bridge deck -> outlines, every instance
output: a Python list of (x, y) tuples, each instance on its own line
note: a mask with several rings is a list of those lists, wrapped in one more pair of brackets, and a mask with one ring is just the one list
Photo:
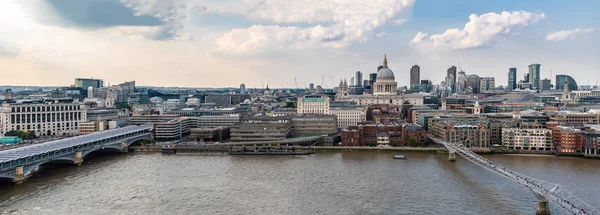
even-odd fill
[(559, 185), (531, 177), (514, 171), (476, 154), (462, 144), (458, 143), (449, 143), (443, 140), (430, 135), (428, 138), (439, 144), (444, 145), (449, 151), (457, 153), (466, 159), (488, 170), (524, 185), (533, 191), (538, 198), (542, 198), (559, 206), (570, 214), (596, 214), (598, 211), (587, 203), (576, 197), (565, 190)]
[(146, 130), (151, 129), (151, 126), (145, 125), (140, 126), (129, 126), (122, 128), (109, 130), (98, 132), (92, 134), (57, 140), (13, 149), (2, 151), (0, 151), (0, 163), (17, 159), (29, 157), (37, 154), (44, 153), (50, 151), (55, 151), (91, 142), (106, 140), (121, 135), (133, 132)]

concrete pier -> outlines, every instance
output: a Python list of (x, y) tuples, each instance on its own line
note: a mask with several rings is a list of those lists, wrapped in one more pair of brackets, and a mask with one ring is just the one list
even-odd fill
[(453, 162), (456, 161), (456, 153), (455, 152), (451, 152), (450, 151), (448, 160)]
[(74, 158), (74, 164), (79, 165), (81, 165), (83, 161), (83, 159), (82, 152), (80, 151), (76, 152), (75, 151)]
[(536, 215), (549, 215), (551, 214), (550, 211), (548, 204), (548, 202), (543, 200), (539, 200), (538, 202), (538, 206), (536, 211)]
[(23, 166), (18, 166), (20, 167), (16, 167), (15, 172), (15, 177), (13, 178), (13, 182), (16, 183), (21, 183), (24, 179), (25, 181), (24, 168)]

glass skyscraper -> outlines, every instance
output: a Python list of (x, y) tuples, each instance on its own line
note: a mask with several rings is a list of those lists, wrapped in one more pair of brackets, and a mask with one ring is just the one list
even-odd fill
[(529, 78), (531, 85), (533, 89), (539, 89), (540, 85), (540, 69), (541, 65), (539, 64), (533, 64), (529, 65)]
[(577, 84), (575, 80), (570, 76), (561, 74), (557, 75), (556, 74), (555, 85), (555, 89), (563, 90), (564, 88), (565, 83), (566, 81), (569, 88), (569, 90), (578, 90)]
[(511, 68), (509, 69), (508, 78), (508, 85), (507, 85), (509, 90), (513, 90), (517, 88), (517, 69), (515, 68)]

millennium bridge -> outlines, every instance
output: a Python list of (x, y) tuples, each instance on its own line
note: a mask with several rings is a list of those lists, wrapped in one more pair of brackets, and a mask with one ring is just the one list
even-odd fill
[(151, 132), (152, 126), (148, 125), (143, 125), (139, 126), (130, 126), (98, 132), (91, 134), (53, 141), (2, 151), (0, 151), (0, 179), (11, 180), (14, 182), (20, 182), (32, 174), (40, 165), (51, 162), (68, 162), (79, 165), (83, 162), (83, 158), (90, 153), (99, 150), (128, 151), (128, 147), (134, 142), (147, 139), (151, 139)]
[(570, 193), (560, 185), (538, 179), (513, 171), (503, 166), (476, 154), (461, 143), (449, 143), (443, 140), (430, 135), (427, 137), (434, 142), (445, 146), (449, 152), (449, 160), (452, 161), (456, 160), (456, 154), (458, 154), (467, 160), (485, 169), (509, 179), (510, 180), (515, 181), (529, 188), (534, 194), (538, 200), (538, 207), (536, 211), (536, 215), (549, 215), (550, 211), (548, 205), (549, 202), (555, 204), (565, 211), (568, 214), (598, 214), (598, 210)]

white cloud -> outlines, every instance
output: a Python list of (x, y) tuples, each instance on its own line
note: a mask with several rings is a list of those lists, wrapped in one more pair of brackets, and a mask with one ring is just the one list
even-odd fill
[(378, 32), (376, 35), (377, 38), (383, 37), (389, 35), (389, 33), (385, 32)]
[[(340, 48), (354, 42), (363, 42), (372, 37), (375, 30), (386, 24), (402, 24), (406, 20), (397, 18), (403, 12), (412, 8), (415, 0), (381, 0), (373, 1), (351, 0), (340, 1), (334, 0), (314, 0), (296, 1), (274, 0), (245, 0), (243, 8), (238, 10), (240, 14), (254, 21), (270, 22), (278, 24), (269, 26), (257, 25), (242, 29), (235, 29), (222, 35), (217, 41), (217, 47), (214, 51), (221, 53), (230, 53), (236, 55), (244, 55), (260, 53), (275, 53), (286, 48), (325, 47)], [(289, 25), (303, 23), (313, 24), (313, 27), (298, 27)]]
[(245, 56), (261, 55), (266, 53), (282, 51), (288, 48), (300, 48), (312, 47), (321, 43), (335, 47), (339, 46), (338, 40), (344, 36), (343, 33), (319, 25), (315, 27), (307, 28), (272, 26), (255, 25), (245, 29), (235, 29), (216, 39), (216, 45), (218, 46), (214, 51), (220, 54), (227, 54)]
[(584, 29), (578, 28), (570, 30), (565, 30), (554, 32), (549, 33), (546, 37), (546, 40), (551, 41), (561, 41), (567, 39), (571, 39), (582, 33), (594, 32), (593, 31), (595, 30), (592, 28), (586, 28)]
[(434, 34), (430, 36), (426, 33), (420, 32), (409, 42), (412, 46), (423, 51), (430, 51), (434, 49), (445, 50), (453, 50), (475, 48), (493, 45), (499, 37), (509, 35), (512, 28), (526, 26), (530, 24), (546, 18), (544, 13), (538, 13), (523, 11), (507, 12), (505, 11), (500, 13), (488, 13), (480, 15), (471, 14), (469, 17), (469, 22), (465, 24), (464, 29), (449, 29), (441, 34)]
[(130, 35), (135, 35), (150, 39), (164, 40), (168, 39), (179, 40), (191, 40), (192, 38), (189, 33), (185, 33), (183, 23), (187, 18), (189, 12), (188, 7), (195, 11), (206, 10), (205, 6), (204, 8), (195, 1), (183, 0), (120, 0), (125, 6), (130, 8), (134, 11), (136, 16), (146, 15), (155, 17), (163, 22), (163, 25), (155, 27), (124, 27), (120, 30)]
[(394, 25), (401, 25), (408, 21), (407, 19), (402, 18), (400, 19), (394, 20)]

